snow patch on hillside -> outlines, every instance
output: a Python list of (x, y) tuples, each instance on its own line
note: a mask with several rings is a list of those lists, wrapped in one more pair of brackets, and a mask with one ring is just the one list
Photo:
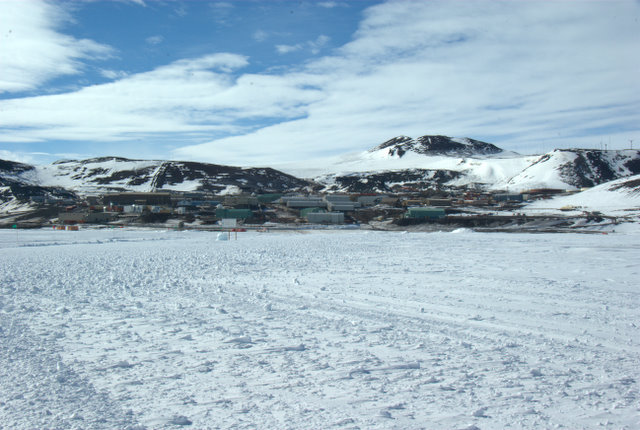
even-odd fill
[[(99, 191), (105, 188), (116, 188), (120, 187), (133, 191), (146, 192), (151, 191), (151, 180), (161, 165), (162, 161), (144, 160), (127, 160), (116, 158), (102, 158), (93, 160), (75, 161), (64, 161), (48, 165), (36, 166), (36, 172), (35, 179), (40, 183), (49, 186), (58, 186), (78, 192), (86, 192), (90, 193)], [(120, 180), (109, 180), (107, 187), (103, 184), (119, 172), (132, 172)], [(143, 178), (139, 183), (132, 183), (132, 179), (138, 179)], [(137, 177), (133, 176), (137, 173)]]
[(537, 201), (528, 205), (524, 209), (530, 212), (549, 212), (558, 213), (562, 207), (566, 214), (588, 211), (597, 211), (606, 215), (617, 216), (640, 216), (640, 174), (634, 176), (618, 179), (572, 195), (555, 197), (555, 198)]

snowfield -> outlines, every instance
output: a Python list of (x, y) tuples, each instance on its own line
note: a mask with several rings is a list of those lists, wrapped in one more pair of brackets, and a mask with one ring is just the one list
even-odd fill
[(318, 231), (303, 233), (240, 233), (237, 240), (216, 241), (217, 233), (108, 229), (75, 232), (0, 230), (0, 428), (396, 428), (401, 429), (640, 428), (640, 318), (639, 281), (640, 234), (636, 232), (601, 234), (551, 234), (407, 233), (350, 231)]

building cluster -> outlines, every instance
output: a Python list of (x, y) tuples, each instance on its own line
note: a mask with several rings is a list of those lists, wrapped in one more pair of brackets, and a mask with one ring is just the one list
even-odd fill
[(564, 190), (538, 189), (525, 193), (487, 192), (462, 190), (458, 193), (434, 191), (399, 194), (281, 194), (277, 193), (265, 194), (215, 195), (198, 192), (127, 192), (106, 194), (98, 197), (90, 197), (78, 202), (65, 201), (58, 215), (58, 224), (99, 223), (129, 224), (134, 223), (161, 223), (174, 219), (184, 223), (221, 224), (223, 220), (234, 220), (238, 223), (251, 224), (279, 223), (342, 224), (366, 223), (376, 220), (407, 218), (411, 219), (436, 220), (484, 207), (491, 209), (516, 209), (527, 201), (564, 192)]

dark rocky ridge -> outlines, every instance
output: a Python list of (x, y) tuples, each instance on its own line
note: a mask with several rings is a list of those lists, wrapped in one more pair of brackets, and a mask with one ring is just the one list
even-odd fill
[[(400, 190), (420, 190), (448, 188), (454, 180), (456, 185), (490, 188), (493, 184), (467, 171), (421, 168), (397, 170), (385, 170), (327, 175), (310, 182), (270, 168), (245, 168), (196, 162), (133, 160), (120, 157), (101, 157), (84, 160), (61, 160), (49, 166), (36, 167), (22, 163), (0, 160), (0, 203), (16, 198), (23, 201), (35, 196), (44, 197), (72, 198), (76, 194), (99, 194), (122, 191), (155, 191), (178, 190), (199, 191), (217, 194), (235, 187), (241, 191), (250, 193), (291, 192), (304, 189), (323, 189), (329, 192), (371, 193), (376, 192), (388, 193)], [(618, 150), (562, 149), (540, 156), (512, 179), (516, 185), (519, 180), (534, 182), (536, 178), (558, 178), (565, 184), (579, 188), (590, 187), (619, 178), (640, 173), (640, 151)], [(391, 156), (399, 158), (409, 152), (422, 155), (427, 160), (429, 156), (474, 157), (483, 158), (486, 164), (493, 158), (500, 158), (503, 150), (491, 144), (471, 139), (454, 139), (444, 136), (423, 136), (417, 139), (401, 136), (377, 146), (370, 152), (385, 151)], [(51, 178), (51, 182), (43, 183), (41, 178)], [(514, 157), (514, 153), (509, 153), (508, 158)], [(46, 171), (44, 175), (38, 174), (42, 170)], [(56, 186), (64, 184), (67, 189)]]
[(380, 172), (365, 172), (346, 175), (334, 176), (331, 178), (334, 184), (328, 187), (326, 191), (357, 193), (369, 193), (378, 192), (382, 193), (397, 192), (408, 189), (422, 190), (442, 188), (445, 183), (463, 176), (461, 172), (446, 170), (420, 169), (409, 169), (405, 170)]
[(488, 155), (498, 154), (504, 152), (502, 149), (492, 144), (468, 138), (458, 139), (440, 135), (426, 135), (415, 139), (405, 136), (400, 136), (389, 140), (374, 148), (371, 152), (387, 149), (390, 156), (396, 156), (401, 157), (408, 152), (413, 152), (424, 155), (447, 155), (452, 156), (457, 155), (461, 156)]
[(575, 160), (564, 163), (557, 168), (559, 175), (565, 183), (580, 188), (591, 187), (626, 176), (640, 174), (640, 151), (625, 150), (621, 151), (588, 149), (558, 149), (542, 156), (527, 168), (540, 164), (548, 163), (556, 156), (564, 153), (575, 154)]
[[(74, 184), (67, 189), (37, 182), (36, 168), (26, 164), (0, 160), (0, 204), (15, 198), (20, 201), (27, 201), (32, 197), (74, 198), (77, 193), (98, 194), (131, 190), (159, 191), (185, 188), (191, 191), (218, 193), (232, 186), (249, 193), (280, 192), (294, 191), (312, 185), (307, 181), (271, 168), (245, 168), (195, 162), (133, 160), (120, 157), (102, 157), (83, 160), (63, 160), (53, 163), (49, 169), (49, 174), (55, 178), (60, 178), (60, 182)], [(185, 187), (180, 186), (185, 182), (191, 182)]]
[(307, 186), (309, 182), (270, 168), (244, 168), (196, 162), (166, 161), (149, 162), (145, 166), (133, 168), (109, 168), (106, 163), (124, 164), (128, 162), (138, 162), (146, 160), (134, 160), (117, 157), (102, 157), (80, 161), (68, 160), (57, 163), (58, 168), (69, 175), (72, 179), (99, 186), (111, 191), (126, 191), (131, 187), (146, 185), (150, 190), (163, 190), (178, 186), (184, 182), (199, 182), (194, 191), (200, 191), (216, 193), (223, 190), (229, 186), (236, 186), (246, 192), (264, 192), (287, 191)]

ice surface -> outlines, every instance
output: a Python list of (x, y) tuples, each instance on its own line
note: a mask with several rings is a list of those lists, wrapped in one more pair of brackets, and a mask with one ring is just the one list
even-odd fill
[(336, 232), (287, 233), (241, 233), (236, 240), (218, 242), (213, 232), (107, 229), (77, 231), (0, 231), (0, 428), (281, 428), (639, 428), (640, 308), (638, 289), (640, 246), (638, 233), (598, 235), (448, 233)]

